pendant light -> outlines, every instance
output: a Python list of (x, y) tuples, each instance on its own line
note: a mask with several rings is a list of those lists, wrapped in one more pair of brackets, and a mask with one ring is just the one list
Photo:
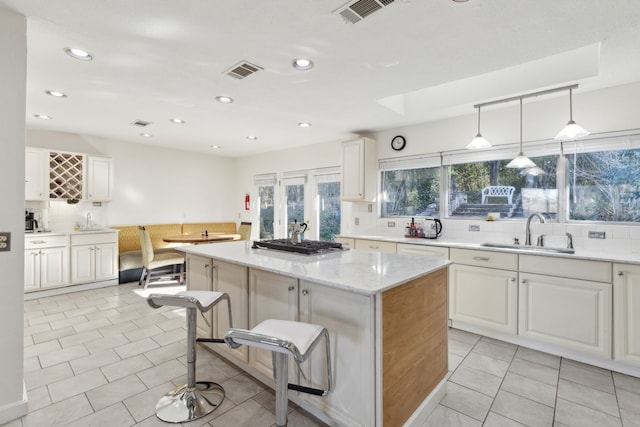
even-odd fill
[(553, 138), (559, 140), (571, 140), (579, 138), (586, 136), (591, 133), (585, 129), (577, 124), (575, 122), (572, 117), (572, 88), (569, 88), (570, 102), (570, 119), (566, 126)]
[(479, 149), (488, 148), (493, 145), (487, 141), (480, 133), (480, 111), (481, 107), (477, 105), (478, 111), (478, 130), (477, 134), (473, 140), (465, 147), (468, 149)]
[(520, 151), (518, 155), (511, 162), (506, 165), (506, 167), (511, 168), (532, 168), (536, 167), (535, 163), (523, 154), (522, 144), (523, 146), (522, 137), (522, 98), (519, 99), (520, 103)]

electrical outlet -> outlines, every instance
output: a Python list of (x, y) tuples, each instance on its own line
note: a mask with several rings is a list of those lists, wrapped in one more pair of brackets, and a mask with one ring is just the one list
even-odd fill
[(9, 232), (0, 232), (0, 251), (10, 251), (11, 247), (10, 245), (11, 241), (11, 233)]
[(606, 237), (606, 232), (602, 231), (589, 231), (588, 234), (588, 238), (595, 239), (605, 239)]
[(355, 225), (358, 226), (359, 226), (359, 217), (355, 217)]
[(369, 213), (372, 213), (373, 211), (373, 206), (372, 204), (368, 204), (368, 208), (367, 208)]
[(392, 221), (389, 221), (387, 224), (388, 227), (395, 227), (396, 225), (396, 223)]
[(475, 232), (481, 231), (480, 230), (480, 226), (478, 225), (469, 225), (468, 227), (468, 231)]

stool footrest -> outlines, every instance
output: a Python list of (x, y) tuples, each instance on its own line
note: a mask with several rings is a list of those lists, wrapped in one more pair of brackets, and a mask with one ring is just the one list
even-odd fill
[(214, 343), (225, 343), (225, 340), (220, 338), (214, 338), (210, 339), (204, 338), (197, 338), (196, 340), (197, 342)]
[(322, 396), (324, 396), (328, 393), (324, 390), (307, 387), (296, 384), (293, 384), (289, 383), (288, 385), (288, 389), (313, 395)]

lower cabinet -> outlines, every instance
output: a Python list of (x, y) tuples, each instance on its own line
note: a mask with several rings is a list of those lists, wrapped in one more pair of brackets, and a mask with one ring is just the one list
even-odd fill
[(640, 266), (636, 265), (622, 264), (613, 264), (614, 277), (613, 281), (614, 309), (614, 358), (620, 361), (640, 366)]
[[(186, 255), (186, 269), (187, 287), (189, 290), (204, 291), (213, 291), (213, 262), (210, 258), (189, 254)], [(204, 338), (212, 338), (212, 327), (213, 317), (212, 310), (197, 316), (197, 336)]]
[(558, 345), (568, 349), (603, 357), (611, 358), (612, 284), (527, 273), (521, 273), (519, 295), (519, 335), (539, 341)]
[(457, 249), (451, 248), (451, 258), (455, 263), (449, 267), (449, 316), (453, 327), (460, 327), (465, 330), (465, 325), (513, 335), (517, 334), (518, 307), (517, 270), (517, 255), (483, 251)]
[(69, 258), (68, 251), (68, 238), (65, 234), (55, 236), (31, 236), (25, 237), (24, 291), (35, 291), (46, 288), (50, 288), (68, 285)]
[[(231, 308), (233, 327), (245, 329), (249, 329), (249, 317), (248, 313), (249, 301), (248, 268), (235, 264), (214, 260), (213, 263), (213, 290), (226, 293), (229, 295), (231, 302)], [(213, 310), (213, 315), (215, 332), (214, 337), (219, 338), (223, 338), (230, 327), (228, 307), (225, 301), (216, 305)], [(231, 348), (225, 344), (215, 344), (219, 350), (235, 360), (245, 363), (249, 361), (249, 350), (247, 346), (242, 346), (236, 349)]]
[(113, 279), (118, 277), (118, 252), (117, 233), (84, 233), (79, 235), (71, 235), (71, 283), (76, 284), (93, 282)]

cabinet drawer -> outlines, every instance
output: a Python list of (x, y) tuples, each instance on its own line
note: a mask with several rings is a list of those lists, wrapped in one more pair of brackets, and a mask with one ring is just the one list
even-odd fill
[(48, 247), (53, 247), (66, 246), (68, 241), (66, 235), (60, 235), (56, 236), (31, 236), (25, 237), (25, 249), (32, 249)]
[(519, 268), (521, 272), (535, 273), (545, 275), (612, 283), (612, 268), (611, 263), (602, 261), (596, 261), (553, 257), (549, 256), (520, 255), (519, 262)]
[(355, 249), (360, 250), (379, 252), (390, 253), (396, 253), (396, 243), (392, 242), (379, 241), (373, 240), (355, 239)]
[(422, 256), (431, 258), (446, 259), (449, 257), (449, 248), (445, 247), (429, 246), (425, 245), (407, 244), (397, 244), (397, 254), (405, 254), (409, 255)]
[(450, 259), (456, 263), (484, 267), (511, 270), (516, 270), (518, 265), (518, 255), (514, 254), (489, 251), (488, 251), (452, 248), (450, 250)]
[(336, 241), (342, 244), (343, 246), (344, 247), (352, 249), (355, 247), (355, 239), (352, 238), (338, 237), (337, 236)]
[(108, 232), (106, 233), (94, 233), (72, 234), (71, 237), (71, 245), (87, 245), (91, 244), (112, 243), (118, 243), (118, 234), (114, 232)]

